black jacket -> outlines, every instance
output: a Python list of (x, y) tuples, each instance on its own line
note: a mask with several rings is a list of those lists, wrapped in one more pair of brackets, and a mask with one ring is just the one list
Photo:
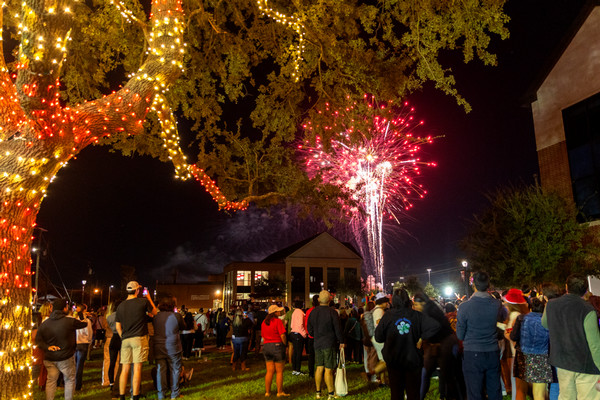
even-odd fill
[[(36, 335), (36, 345), (44, 351), (44, 359), (50, 361), (62, 361), (68, 359), (74, 355), (76, 348), (76, 330), (87, 327), (87, 321), (81, 321), (77, 319), (69, 317), (61, 310), (54, 310), (51, 314), (40, 326)], [(57, 351), (48, 351), (49, 346), (57, 346), (61, 349)]]
[(378, 343), (385, 343), (382, 352), (385, 361), (388, 366), (397, 369), (407, 369), (422, 368), (423, 364), (423, 355), (422, 351), (416, 347), (419, 339), (430, 339), (439, 331), (440, 327), (437, 321), (419, 312), (407, 307), (403, 307), (400, 303), (398, 296), (393, 296), (392, 301), (393, 307), (384, 314), (375, 331), (375, 338)]

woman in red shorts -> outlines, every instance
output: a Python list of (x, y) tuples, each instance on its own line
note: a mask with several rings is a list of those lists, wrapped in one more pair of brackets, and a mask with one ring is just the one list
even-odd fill
[(263, 347), (262, 351), (266, 362), (265, 391), (265, 396), (269, 397), (271, 393), (271, 386), (274, 372), (276, 372), (277, 397), (286, 397), (290, 395), (283, 391), (283, 374), (285, 359), (286, 337), (286, 329), (279, 317), (284, 312), (284, 308), (276, 305), (271, 305), (268, 310), (268, 314), (261, 326), (261, 334), (263, 341)]

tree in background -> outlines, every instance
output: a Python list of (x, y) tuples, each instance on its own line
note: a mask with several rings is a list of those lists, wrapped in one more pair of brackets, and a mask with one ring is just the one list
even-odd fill
[(600, 271), (597, 265), (599, 250), (598, 243), (591, 239), (590, 231), (587, 224), (579, 224), (576, 220), (576, 210), (557, 194), (544, 191), (539, 185), (532, 186), (514, 186), (503, 188), (488, 196), (490, 206), (472, 220), (470, 231), (461, 244), (469, 260), (469, 267), (475, 270), (487, 270), (495, 286), (518, 287), (526, 283), (532, 285), (547, 281), (562, 285), (570, 273), (576, 272), (597, 275)]
[[(8, 0), (0, 13), (6, 39), (1, 43), (0, 74), (0, 237), (2, 269), (0, 273), (0, 381), (0, 399), (30, 397), (31, 331), (30, 249), (36, 217), (48, 187), (60, 169), (92, 143), (108, 144), (126, 154), (146, 154), (174, 163), (177, 178), (199, 180), (223, 209), (243, 209), (250, 201), (265, 205), (286, 197), (315, 201), (315, 211), (338, 193), (325, 191), (319, 192), (294, 163), (293, 143), (303, 120), (325, 118), (317, 112), (327, 102), (337, 107), (368, 93), (379, 99), (397, 101), (429, 80), (468, 109), (467, 103), (457, 94), (450, 70), (439, 62), (439, 54), (446, 49), (461, 49), (465, 62), (477, 57), (487, 64), (495, 64), (495, 57), (486, 50), (493, 34), (505, 38), (507, 16), (501, 11), (505, 0), (486, 0), (463, 2), (431, 1), (427, 2), (375, 0), (275, 1), (221, 0), (154, 0), (151, 5), (133, 0), (114, 1), (102, 0)], [(188, 141), (199, 153), (190, 164), (179, 145), (177, 122), (172, 109), (197, 137)], [(223, 187), (223, 193), (209, 174)]]
[(439, 290), (434, 287), (429, 281), (425, 286), (423, 290), (425, 294), (429, 297), (434, 299), (438, 299), (440, 295), (440, 294)]

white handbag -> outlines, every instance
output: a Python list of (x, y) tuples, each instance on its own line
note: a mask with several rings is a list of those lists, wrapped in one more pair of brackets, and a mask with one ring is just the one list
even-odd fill
[(335, 383), (335, 393), (339, 396), (346, 396), (348, 393), (348, 387), (346, 377), (345, 361), (345, 357), (344, 348), (341, 348), (340, 351), (338, 365), (336, 370)]

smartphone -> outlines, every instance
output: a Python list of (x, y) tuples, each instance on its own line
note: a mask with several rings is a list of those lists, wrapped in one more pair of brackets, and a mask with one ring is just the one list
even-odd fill
[(144, 287), (143, 291), (143, 295), (145, 298), (148, 294), (148, 288), (146, 287)]

